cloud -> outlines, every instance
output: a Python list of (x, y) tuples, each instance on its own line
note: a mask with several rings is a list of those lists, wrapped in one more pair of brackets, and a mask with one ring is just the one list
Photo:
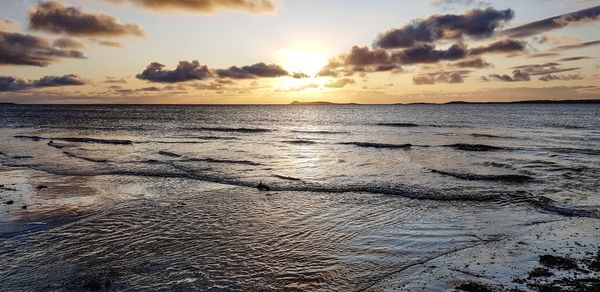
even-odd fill
[(356, 83), (357, 82), (353, 79), (349, 78), (342, 78), (330, 82), (325, 85), (325, 87), (332, 88), (342, 88), (346, 86), (347, 85), (351, 85)]
[(326, 66), (316, 75), (321, 76), (330, 76), (335, 77), (339, 75), (349, 76), (357, 72), (365, 73), (370, 72), (384, 72), (386, 71), (399, 72), (403, 71), (398, 61), (393, 59), (390, 53), (385, 50), (379, 49), (371, 49), (366, 46), (361, 47), (357, 46), (353, 46), (350, 52), (336, 57), (330, 60)]
[(422, 43), (407, 49), (393, 53), (391, 58), (402, 64), (435, 63), (444, 60), (456, 60), (464, 58), (466, 56), (467, 52), (466, 46), (462, 43), (454, 44), (446, 50), (436, 50), (434, 45)]
[(115, 3), (128, 2), (133, 4), (139, 6), (155, 10), (180, 10), (204, 13), (211, 13), (221, 9), (238, 10), (254, 13), (271, 13), (276, 11), (277, 7), (273, 0), (106, 0)]
[(588, 59), (592, 59), (592, 57), (586, 56), (576, 56), (574, 57), (568, 57), (560, 59), (559, 60), (560, 62), (575, 61), (583, 60)]
[(489, 74), (491, 75), (481, 77), (482, 82), (483, 81), (492, 81), (513, 82), (530, 81), (531, 78), (529, 73), (517, 69), (512, 72), (512, 76), (505, 74), (499, 75), (501, 74)]
[(600, 6), (596, 6), (591, 8), (586, 9), (561, 15), (544, 19), (506, 30), (502, 33), (514, 37), (526, 37), (542, 33), (548, 31), (565, 27), (574, 24), (579, 24), (589, 22), (598, 22), (600, 19)]
[(403, 72), (402, 65), (410, 65), (428, 63), (436, 63), (447, 60), (452, 61), (465, 58), (467, 54), (467, 47), (462, 43), (454, 44), (444, 50), (437, 50), (434, 44), (420, 43), (412, 47), (400, 50), (390, 52), (382, 49), (370, 49), (367, 47), (354, 46), (349, 53), (341, 55), (331, 60), (318, 74), (318, 76), (329, 76), (336, 77), (340, 75), (349, 76), (357, 72), (364, 73), (392, 71), (390, 72)]
[(274, 90), (277, 92), (288, 92), (299, 91), (303, 91), (307, 89), (315, 89), (320, 88), (320, 85), (316, 83), (309, 83), (307, 84), (300, 85), (298, 86), (292, 87), (285, 89), (281, 89), (281, 88)]
[(300, 79), (307, 78), (311, 77), (309, 75), (301, 72), (295, 72), (291, 74), (291, 78), (292, 77), (296, 79)]
[(474, 9), (466, 11), (464, 14), (460, 15), (447, 14), (443, 15), (433, 15), (425, 19), (417, 20), (399, 29), (393, 29), (379, 35), (378, 39), (373, 43), (377, 47), (387, 49), (403, 48), (412, 47), (419, 43), (432, 43), (438, 40), (443, 40), (460, 39), (466, 36), (481, 38), (490, 36), (501, 24), (510, 20), (514, 17), (514, 11), (509, 9), (505, 10), (496, 10), (492, 8), (485, 9)]
[(12, 19), (8, 18), (1, 18), (0, 21), (0, 30), (9, 31), (20, 31), (21, 29), (20, 24), (16, 21)]
[(128, 82), (123, 78), (117, 78), (108, 76), (103, 82), (103, 83), (114, 84), (125, 84)]
[(84, 54), (80, 51), (74, 50), (66, 50), (55, 47), (46, 39), (41, 37), (18, 33), (6, 32), (0, 30), (0, 65), (19, 65), (42, 66), (46, 66), (63, 58), (74, 58), (81, 59), (85, 58)]
[(539, 75), (544, 75), (558, 73), (571, 71), (580, 69), (579, 67), (565, 68), (561, 68), (559, 63), (547, 63), (543, 64), (533, 64), (511, 67), (511, 69), (517, 69), (527, 73), (532, 76)]
[(117, 48), (119, 48), (123, 46), (118, 42), (104, 40), (96, 39), (89, 39), (92, 41), (102, 46)]
[(526, 43), (525, 41), (509, 39), (506, 39), (497, 41), (485, 46), (474, 48), (469, 50), (468, 55), (477, 55), (493, 53), (508, 53), (520, 51), (524, 51), (526, 47)]
[(216, 72), (217, 75), (222, 78), (243, 79), (266, 78), (279, 77), (283, 76), (287, 76), (290, 74), (278, 65), (272, 64), (258, 63), (253, 65), (240, 67), (234, 66), (227, 69), (217, 69)]
[(592, 46), (600, 45), (600, 40), (595, 40), (597, 41), (593, 41), (580, 43), (568, 45), (559, 46), (552, 49), (554, 51), (560, 51), (576, 49), (584, 48)]
[(448, 84), (463, 83), (464, 81), (464, 76), (472, 71), (466, 70), (461, 71), (440, 72), (428, 73), (424, 73), (413, 76), (413, 83), (416, 85), (432, 85), (438, 83), (450, 83)]
[(207, 78), (211, 75), (210, 71), (206, 65), (200, 65), (198, 61), (195, 60), (191, 62), (181, 60), (175, 70), (164, 70), (165, 65), (156, 62), (150, 63), (142, 73), (136, 75), (136, 78), (153, 82), (170, 83), (182, 82), (194, 80), (202, 80)]
[(30, 28), (34, 30), (78, 36), (144, 36), (144, 32), (141, 27), (135, 24), (121, 24), (115, 17), (101, 13), (93, 13), (82, 11), (81, 8), (64, 6), (61, 2), (53, 1), (40, 2), (29, 11)]
[(66, 37), (62, 37), (64, 38), (59, 38), (53, 41), (53, 46), (58, 48), (65, 49), (81, 49), (86, 48), (84, 44), (74, 39)]
[(48, 87), (71, 86), (85, 85), (87, 83), (84, 79), (77, 75), (73, 74), (67, 74), (69, 75), (57, 76), (46, 76), (40, 79), (31, 81), (29, 80), (18, 79), (13, 77), (7, 76), (0, 76), (0, 92), (15, 91), (19, 91), (38, 88)]
[(461, 68), (480, 68), (478, 69), (490, 67), (492, 66), (492, 64), (480, 58), (476, 58), (476, 59), (467, 60), (458, 62), (449, 65), (452, 67)]
[(539, 77), (539, 80), (544, 81), (553, 81), (560, 80), (564, 81), (573, 80), (582, 80), (583, 78), (580, 74), (564, 75), (557, 75), (550, 74)]

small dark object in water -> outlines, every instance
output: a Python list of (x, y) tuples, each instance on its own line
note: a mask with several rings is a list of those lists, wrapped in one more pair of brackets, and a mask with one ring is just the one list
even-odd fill
[(11, 205), (15, 202), (12, 200), (8, 200), (10, 201), (6, 201), (5, 204), (7, 205)]
[(25, 206), (22, 206), (22, 209), (27, 209), (27, 205), (23, 205)]
[(47, 186), (43, 185), (39, 185), (35, 188), (38, 190), (49, 188)]
[(469, 283), (464, 283), (456, 287), (455, 289), (464, 291), (475, 292), (492, 292), (492, 290), (484, 285), (482, 284), (471, 282), (467, 282)]
[(256, 188), (261, 191), (270, 191), (271, 189), (268, 185), (264, 184), (261, 181), (257, 186)]
[(4, 188), (4, 187), (3, 183), (1, 186), (0, 184), (0, 188)]
[(576, 262), (574, 259), (557, 256), (549, 255), (542, 255), (540, 256), (539, 257), (539, 261), (541, 265), (548, 267), (567, 270), (565, 269), (575, 269), (578, 267)]

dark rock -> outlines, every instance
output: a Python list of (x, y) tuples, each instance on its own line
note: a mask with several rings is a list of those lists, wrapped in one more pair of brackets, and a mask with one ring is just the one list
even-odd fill
[(35, 188), (38, 190), (49, 188), (47, 186), (43, 185), (39, 185)]
[(10, 205), (14, 204), (14, 201), (12, 200), (7, 201), (5, 203), (6, 205)]
[(492, 292), (493, 290), (482, 284), (471, 282), (467, 282), (469, 283), (464, 283), (456, 287), (455, 289), (463, 291), (476, 292)]
[(22, 209), (27, 209), (27, 207), (29, 206), (26, 205), (22, 206)]
[(547, 267), (567, 270), (570, 269), (577, 269), (577, 264), (575, 260), (574, 259), (557, 256), (549, 255), (542, 255), (539, 259), (540, 264)]
[(540, 268), (538, 267), (529, 272), (529, 278), (548, 277), (555, 275), (547, 269), (545, 268)]

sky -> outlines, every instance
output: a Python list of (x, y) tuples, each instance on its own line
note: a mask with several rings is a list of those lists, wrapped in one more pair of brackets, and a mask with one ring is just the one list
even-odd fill
[(600, 99), (600, 0), (514, 0), (494, 1), (460, 0), (44, 0), (2, 0), (0, 4), (0, 102), (34, 103), (237, 104), (285, 104), (296, 100), (378, 104), (425, 102), (441, 103), (451, 101), (507, 101), (541, 99)]

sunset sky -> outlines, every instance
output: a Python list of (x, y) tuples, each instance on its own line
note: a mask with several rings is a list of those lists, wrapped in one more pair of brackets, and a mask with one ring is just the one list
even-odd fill
[(443, 102), (458, 100), (471, 101), (499, 101), (541, 99), (575, 99), (600, 98), (600, 0), (528, 0), (524, 1), (428, 0), (165, 0), (70, 0), (58, 1), (2, 0), (0, 4), (0, 102), (39, 103), (196, 103), (204, 104), (288, 103), (294, 100), (367, 103)]

